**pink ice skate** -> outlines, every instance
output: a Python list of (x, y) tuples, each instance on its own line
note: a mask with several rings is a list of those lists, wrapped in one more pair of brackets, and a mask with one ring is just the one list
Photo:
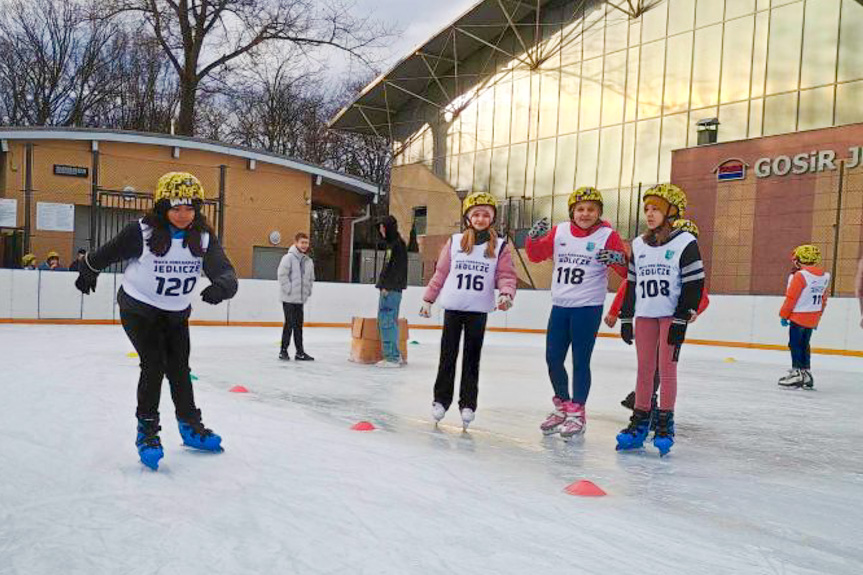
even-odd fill
[(571, 402), (567, 402), (563, 405), (563, 409), (566, 414), (566, 419), (560, 427), (560, 434), (562, 438), (567, 439), (583, 433), (586, 425), (585, 405)]
[(555, 409), (540, 426), (541, 429), (544, 435), (551, 435), (560, 432), (560, 427), (564, 422), (567, 416), (563, 410), (564, 403), (559, 397), (553, 397), (553, 402)]

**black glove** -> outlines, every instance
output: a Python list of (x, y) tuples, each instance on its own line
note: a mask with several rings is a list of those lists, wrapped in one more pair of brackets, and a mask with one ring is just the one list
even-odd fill
[(624, 252), (605, 249), (597, 251), (597, 261), (607, 266), (615, 265), (626, 265), (626, 256)]
[(687, 326), (687, 321), (678, 318), (674, 318), (668, 332), (668, 336), (667, 340), (669, 345), (674, 345), (678, 346), (684, 343)]
[(224, 290), (219, 286), (215, 284), (212, 284), (202, 290), (201, 297), (204, 302), (214, 305), (221, 303), (225, 298)]
[(548, 217), (544, 217), (532, 225), (528, 233), (529, 237), (532, 239), (536, 239), (540, 237), (545, 236), (548, 232), (550, 228), (550, 223)]
[(633, 322), (631, 318), (621, 320), (621, 337), (627, 345), (632, 345), (634, 336), (633, 326)]
[(95, 291), (99, 272), (94, 271), (87, 262), (87, 258), (86, 255), (79, 268), (79, 275), (75, 282), (75, 287), (85, 295)]

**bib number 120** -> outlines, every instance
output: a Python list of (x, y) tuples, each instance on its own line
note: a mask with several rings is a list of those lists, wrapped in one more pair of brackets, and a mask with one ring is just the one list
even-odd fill
[(197, 277), (192, 276), (187, 278), (183, 281), (178, 278), (172, 278), (156, 277), (157, 285), (156, 291), (158, 295), (171, 296), (179, 296), (181, 287), (184, 295), (188, 294), (195, 288)]

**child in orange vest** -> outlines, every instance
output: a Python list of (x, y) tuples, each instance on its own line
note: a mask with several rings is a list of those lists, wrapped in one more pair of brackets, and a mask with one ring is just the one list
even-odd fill
[(817, 266), (821, 261), (821, 252), (816, 246), (807, 244), (797, 247), (792, 253), (793, 270), (789, 278), (784, 302), (779, 313), (783, 327), (789, 327), (789, 346), (792, 358), (792, 368), (787, 375), (779, 379), (778, 383), (781, 387), (814, 389), (814, 381), (810, 369), (810, 341), (813, 330), (817, 329), (827, 301), (831, 275)]

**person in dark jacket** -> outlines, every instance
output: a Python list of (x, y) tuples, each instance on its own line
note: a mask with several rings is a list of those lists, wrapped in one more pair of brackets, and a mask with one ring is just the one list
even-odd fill
[(379, 232), (386, 244), (386, 249), (383, 266), (378, 278), (376, 286), (380, 291), (378, 318), (378, 327), (382, 344), (383, 360), (375, 365), (386, 368), (400, 367), (402, 359), (398, 347), (398, 316), (403, 291), (407, 286), (407, 269), (408, 265), (407, 246), (398, 231), (397, 219), (390, 215), (386, 215), (379, 222)]
[(70, 265), (67, 271), (76, 271), (74, 272), (80, 271), (80, 266), (87, 251), (83, 248), (80, 248), (77, 252), (77, 257)]
[(164, 452), (159, 437), (159, 405), (163, 377), (167, 376), (183, 443), (193, 448), (213, 452), (221, 452), (221, 437), (203, 425), (200, 412), (195, 403), (189, 366), (190, 341), (189, 326), (192, 293), (202, 272), (212, 283), (201, 291), (201, 299), (208, 304), (216, 305), (236, 295), (238, 283), (235, 271), (201, 211), (204, 192), (199, 180), (190, 173), (170, 172), (159, 178), (153, 209), (140, 220), (132, 222), (110, 241), (84, 258), (75, 285), (84, 295), (94, 291), (100, 271), (117, 262), (128, 261), (117, 297), (122, 325), (139, 356), (141, 369), (138, 386), (136, 416), (138, 421), (136, 444), (141, 462), (155, 471)]

